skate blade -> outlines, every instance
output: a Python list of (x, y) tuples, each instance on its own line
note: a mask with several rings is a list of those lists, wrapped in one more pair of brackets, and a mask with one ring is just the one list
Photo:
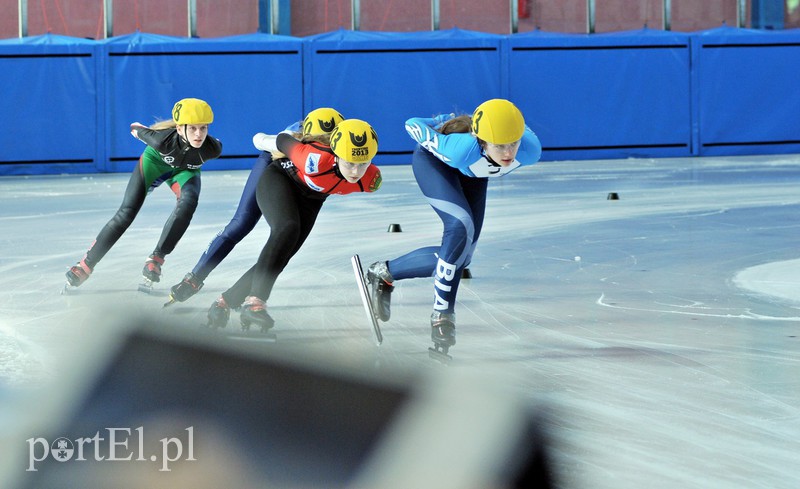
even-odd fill
[(138, 285), (138, 291), (143, 292), (149, 294), (152, 292), (153, 288), (153, 282), (145, 278), (143, 282)]
[(248, 341), (258, 343), (272, 343), (277, 342), (277, 334), (248, 328), (247, 329), (235, 330), (228, 329), (224, 327), (216, 327), (207, 323), (201, 325), (202, 328), (208, 330), (212, 334), (229, 340), (240, 341)]
[(66, 284), (65, 284), (61, 290), (60, 295), (69, 295), (77, 291), (77, 288), (68, 283)]
[(452, 356), (448, 354), (449, 347), (445, 347), (437, 344), (433, 347), (428, 348), (429, 357), (442, 363), (446, 365), (452, 361)]
[(382, 344), (383, 338), (382, 332), (380, 327), (379, 320), (372, 303), (366, 280), (363, 272), (363, 268), (358, 254), (351, 256), (351, 263), (356, 279), (363, 306), (376, 338), (376, 343), (379, 347)]
[(165, 308), (166, 308), (176, 303), (177, 302), (175, 298), (171, 295), (170, 294), (169, 299), (166, 303), (164, 303), (162, 307)]

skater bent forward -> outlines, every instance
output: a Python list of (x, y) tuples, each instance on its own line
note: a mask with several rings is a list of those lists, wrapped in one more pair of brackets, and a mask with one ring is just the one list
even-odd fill
[(412, 156), (412, 170), (420, 189), (442, 221), (444, 228), (441, 244), (418, 249), (394, 259), (372, 263), (367, 273), (373, 303), (381, 320), (386, 321), (390, 318), (390, 295), (397, 280), (421, 277), (434, 277), (434, 303), (430, 320), (431, 336), (437, 351), (441, 348), (444, 352), (455, 343), (455, 309), (456, 296), (463, 269), (470, 264), (484, 222), (488, 179), (503, 176), (520, 167), (536, 163), (541, 155), (541, 145), (538, 138), (526, 125), (519, 109), (507, 99), (493, 99), (480, 104), (471, 116), (440, 115), (434, 118), (410, 118), (405, 125), (406, 131), (418, 144)]
[(197, 206), (200, 190), (200, 169), (203, 164), (220, 156), (222, 147), (220, 141), (208, 135), (208, 126), (213, 122), (213, 113), (210, 106), (202, 99), (186, 98), (175, 103), (172, 112), (172, 120), (158, 122), (149, 128), (137, 122), (130, 125), (130, 133), (147, 145), (131, 175), (121, 206), (96, 237), (95, 241), (80, 261), (66, 272), (68, 286), (77, 287), (87, 280), (96, 266), (130, 226), (141, 208), (147, 195), (159, 185), (166, 182), (177, 197), (175, 208), (165, 224), (159, 241), (146, 261), (142, 272), (145, 280), (151, 282), (159, 282), (164, 259), (174, 248), (187, 229)]
[(257, 203), (270, 228), (269, 237), (255, 265), (213, 303), (208, 313), (209, 325), (213, 327), (224, 327), (227, 323), (231, 308), (241, 305), (240, 322), (245, 330), (253, 323), (265, 331), (273, 326), (273, 320), (267, 312), (266, 304), (276, 279), (306, 240), (326, 199), (332, 194), (348, 194), (358, 192), (375, 192), (381, 185), (381, 172), (371, 161), (377, 153), (378, 142), (376, 133), (367, 122), (356, 119), (346, 119), (338, 124), (331, 134), (304, 135), (300, 141), (285, 131), (277, 135), (256, 134), (253, 139), (256, 149), (273, 152), (273, 159), (260, 177), (256, 191)]
[[(184, 302), (200, 290), (209, 274), (221, 263), (240, 241), (252, 231), (262, 216), (256, 197), (256, 189), (261, 176), (272, 161), (271, 153), (262, 151), (250, 171), (237, 208), (231, 220), (212, 240), (192, 270), (185, 275), (182, 281), (172, 286), (170, 294), (170, 302)], [(317, 136), (330, 133), (338, 123), (345, 119), (336, 109), (323, 107), (310, 111), (303, 120), (291, 125), (285, 130), (293, 133), (297, 138)]]

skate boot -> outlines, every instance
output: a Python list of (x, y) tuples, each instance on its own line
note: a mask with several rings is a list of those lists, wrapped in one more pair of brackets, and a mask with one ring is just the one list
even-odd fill
[(378, 318), (385, 322), (389, 320), (391, 313), (390, 309), (391, 293), (394, 289), (393, 282), (393, 278), (388, 268), (387, 262), (375, 262), (367, 269), (367, 278), (370, 288), (371, 301)]
[(266, 310), (266, 305), (264, 301), (257, 297), (253, 296), (248, 296), (242, 306), (240, 316), (240, 320), (243, 330), (249, 330), (251, 323), (260, 326), (262, 332), (265, 332), (274, 326), (274, 321), (269, 315)]
[(66, 275), (68, 286), (77, 287), (87, 280), (93, 271), (85, 262), (85, 260), (82, 260), (70, 268), (66, 273)]
[(456, 344), (455, 323), (455, 313), (450, 313), (438, 311), (434, 311), (431, 316), (431, 328), (432, 326), (431, 338), (436, 345), (440, 345), (447, 348)]
[(212, 305), (209, 310), (207, 315), (208, 321), (207, 327), (214, 328), (226, 328), (230, 315), (230, 308), (223, 297), (221, 295)]
[(429, 348), (429, 356), (437, 361), (447, 364), (453, 359), (448, 353), (450, 347), (456, 344), (455, 335), (455, 314), (438, 311), (434, 311), (431, 316), (431, 328), (432, 326), (431, 338), (435, 346)]
[(151, 283), (160, 281), (161, 271), (161, 267), (165, 261), (164, 257), (153, 253), (146, 261), (142, 273), (145, 280)]
[(203, 287), (204, 283), (200, 280), (191, 272), (188, 272), (181, 282), (172, 286), (169, 298), (171, 302), (184, 302), (198, 292)]

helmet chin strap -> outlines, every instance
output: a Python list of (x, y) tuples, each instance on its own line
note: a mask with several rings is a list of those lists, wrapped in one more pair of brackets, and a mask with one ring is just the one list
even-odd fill
[(182, 133), (181, 135), (180, 128), (181, 127), (180, 125), (178, 128), (178, 133), (181, 138), (188, 144), (189, 143), (188, 138), (187, 129), (188, 125), (185, 124), (181, 126), (183, 127), (184, 129), (183, 135)]
[(502, 166), (494, 161), (488, 154), (486, 151), (486, 147), (483, 145), (481, 145), (481, 155), (493, 166), (498, 168)]

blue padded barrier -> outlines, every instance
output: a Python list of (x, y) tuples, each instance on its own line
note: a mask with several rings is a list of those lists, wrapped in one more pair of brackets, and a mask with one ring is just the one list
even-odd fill
[(690, 58), (689, 35), (645, 29), (637, 31), (594, 35), (566, 35), (535, 32), (510, 36), (504, 46), (509, 60), (509, 98), (520, 107), (529, 125), (543, 142), (543, 160), (688, 156), (692, 155), (690, 123)]
[(692, 38), (694, 91), (694, 118), (696, 122), (699, 152), (700, 156), (760, 154), (800, 153), (800, 29), (770, 32), (723, 27), (698, 33)]
[(503, 36), (456, 29), (442, 31), (410, 33), (357, 32), (341, 30), (307, 38), (304, 73), (311, 82), (305, 84), (305, 109), (327, 105), (337, 108), (345, 117), (364, 119), (373, 125), (379, 137), (379, 156), (375, 161), (379, 164), (409, 163), (415, 142), (404, 131), (404, 120), (416, 116), (431, 116), (442, 113), (470, 113), (484, 100), (505, 95), (501, 82), (500, 44)]
[(137, 33), (100, 42), (54, 35), (0, 41), (0, 87), (4, 89), (0, 135), (0, 175), (130, 171), (144, 147), (129, 135), (129, 123), (169, 118), (172, 104), (181, 97), (197, 97), (209, 100), (217, 116), (210, 133), (223, 140), (223, 157), (204, 169), (250, 168), (256, 153), (250, 142), (255, 131), (278, 132), (313, 108), (332, 105), (348, 116), (369, 120), (378, 132), (380, 144), (379, 164), (408, 164), (414, 142), (406, 135), (402, 123), (411, 116), (430, 116), (445, 112), (470, 113), (478, 103), (495, 96), (515, 100), (542, 141), (546, 160), (607, 158), (730, 155), (800, 152), (800, 30), (770, 32), (723, 28), (691, 34), (647, 30), (595, 35), (528, 33), (505, 36), (454, 29), (434, 32), (392, 33), (338, 31), (305, 38), (256, 34), (215, 39), (187, 39)]
[(98, 171), (96, 149), (99, 122), (96, 103), (97, 94), (98, 48), (95, 42), (78, 38), (46, 34), (41, 36), (0, 41), (0, 86), (4, 95), (0, 98), (0, 149), (0, 175), (58, 173), (89, 173)]
[(138, 122), (148, 125), (159, 119), (170, 119), (172, 105), (181, 98), (192, 97), (207, 100), (216, 117), (208, 132), (223, 142), (223, 154), (221, 158), (204, 166), (207, 170), (227, 168), (250, 168), (259, 152), (252, 146), (252, 135), (258, 132), (277, 132), (303, 117), (302, 88), (302, 42), (297, 38), (259, 34), (204, 40), (136, 33), (111, 39), (105, 43), (105, 68), (104, 73), (107, 146), (106, 171), (129, 171), (138, 159), (145, 146), (129, 134), (129, 123)]

